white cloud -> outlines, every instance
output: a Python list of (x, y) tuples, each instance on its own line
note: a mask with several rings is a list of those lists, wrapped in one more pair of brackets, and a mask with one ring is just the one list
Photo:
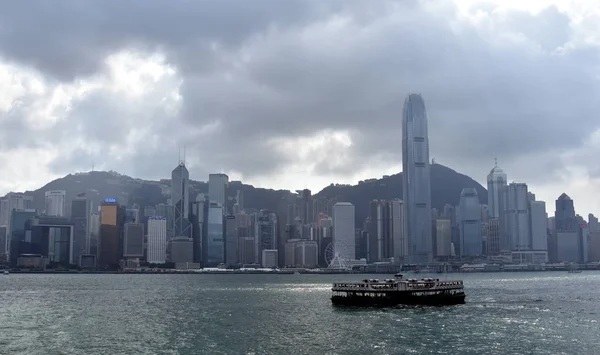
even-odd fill
[[(483, 182), (496, 156), (511, 179), (528, 182), (532, 191), (547, 200), (551, 214), (551, 201), (564, 191), (574, 198), (579, 211), (600, 211), (600, 206), (583, 191), (593, 191), (598, 167), (575, 158), (583, 156), (589, 163), (600, 146), (590, 134), (600, 128), (598, 65), (600, 42), (600, 6), (593, 1), (561, 1), (455, 0), (455, 6), (446, 1), (290, 1), (287, 6), (243, 7), (255, 15), (248, 17), (216, 2), (164, 7), (158, 4), (140, 10), (127, 1), (94, 3), (94, 7), (62, 5), (61, 10), (48, 17), (39, 9), (30, 14), (15, 4), (0, 15), (0, 21), (8, 21), (18, 39), (0, 32), (0, 158), (5, 167), (0, 182), (0, 192), (37, 187), (55, 177), (92, 166), (144, 178), (166, 178), (176, 161), (178, 148), (185, 145), (192, 178), (205, 180), (209, 172), (222, 171), (253, 184), (265, 187), (318, 190), (332, 182), (348, 183), (401, 170), (401, 112), (404, 95), (413, 90), (423, 93), (430, 117), (431, 155), (440, 162)], [(49, 23), (48, 31), (32, 38), (26, 23), (36, 17)], [(199, 21), (194, 16), (210, 16), (213, 22)], [(52, 30), (51, 23), (65, 25)]]

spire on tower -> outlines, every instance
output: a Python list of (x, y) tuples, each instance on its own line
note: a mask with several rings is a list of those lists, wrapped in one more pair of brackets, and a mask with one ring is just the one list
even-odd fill
[(497, 167), (498, 166), (497, 162), (497, 158), (494, 158), (495, 163), (495, 167)]

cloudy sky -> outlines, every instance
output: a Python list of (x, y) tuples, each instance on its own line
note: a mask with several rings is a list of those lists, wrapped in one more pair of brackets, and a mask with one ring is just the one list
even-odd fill
[(209, 172), (223, 172), (257, 186), (293, 189), (308, 187), (316, 191), (332, 182), (348, 183), (401, 171), (401, 108), (407, 92), (421, 92), (428, 108), (431, 157), (483, 183), (496, 157), (512, 181), (527, 182), (537, 197), (552, 202), (563, 190), (573, 197), (579, 214), (600, 211), (600, 5), (595, 1), (526, 1), (344, 0), (244, 0), (164, 1), (118, 0), (8, 1), (3, 2), (0, 18), (0, 193), (38, 188), (50, 180), (76, 171), (113, 170), (136, 177), (156, 179), (168, 177), (178, 158), (178, 147), (186, 146), (186, 158), (192, 179), (206, 180)]

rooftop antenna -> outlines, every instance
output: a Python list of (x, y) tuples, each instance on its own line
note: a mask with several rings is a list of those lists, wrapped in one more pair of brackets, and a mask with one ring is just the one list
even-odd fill
[(93, 173), (94, 169), (94, 163), (92, 160), (92, 168), (91, 170)]
[(497, 162), (497, 158), (494, 158), (495, 166), (496, 168), (498, 166)]
[(183, 159), (182, 161), (185, 166), (186, 154), (186, 147), (184, 144), (183, 151)]

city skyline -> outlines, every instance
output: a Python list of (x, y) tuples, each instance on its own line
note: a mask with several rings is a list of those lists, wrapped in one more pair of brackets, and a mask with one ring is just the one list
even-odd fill
[[(122, 22), (120, 16), (102, 16), (109, 13), (139, 14), (141, 9), (126, 1), (113, 8), (106, 4), (73, 6), (68, 2), (56, 5), (55, 17), (42, 37), (30, 38), (28, 28), (52, 18), (41, 8), (32, 13), (17, 3), (7, 4), (0, 19), (14, 30), (0, 37), (1, 116), (3, 125), (0, 160), (10, 173), (0, 179), (0, 194), (37, 188), (56, 177), (89, 169), (112, 170), (139, 178), (154, 179), (165, 178), (181, 145), (186, 147), (191, 178), (205, 180), (208, 173), (221, 172), (255, 186), (317, 191), (333, 182), (352, 183), (401, 171), (395, 140), (402, 131), (394, 124), (406, 93), (419, 91), (426, 98), (430, 117), (431, 158), (484, 183), (495, 157), (512, 181), (525, 181), (541, 200), (549, 202), (565, 191), (586, 211), (600, 212), (600, 202), (590, 197), (600, 192), (594, 155), (599, 149), (596, 96), (599, 80), (589, 75), (600, 35), (592, 25), (598, 15), (588, 7), (561, 2), (471, 1), (457, 0), (452, 3), (372, 1), (336, 2), (336, 6), (317, 6), (313, 0), (286, 6), (256, 6), (250, 23), (236, 21), (243, 14), (235, 6), (225, 9), (217, 2), (204, 3), (203, 14), (195, 3), (186, 8), (159, 5), (140, 12), (155, 20), (156, 30), (150, 30), (133, 15), (133, 21)], [(183, 12), (218, 19), (210, 23), (179, 18)], [(71, 24), (68, 18), (82, 18), (77, 28), (53, 27), (57, 23)], [(18, 45), (24, 41), (32, 44), (27, 51)]]

